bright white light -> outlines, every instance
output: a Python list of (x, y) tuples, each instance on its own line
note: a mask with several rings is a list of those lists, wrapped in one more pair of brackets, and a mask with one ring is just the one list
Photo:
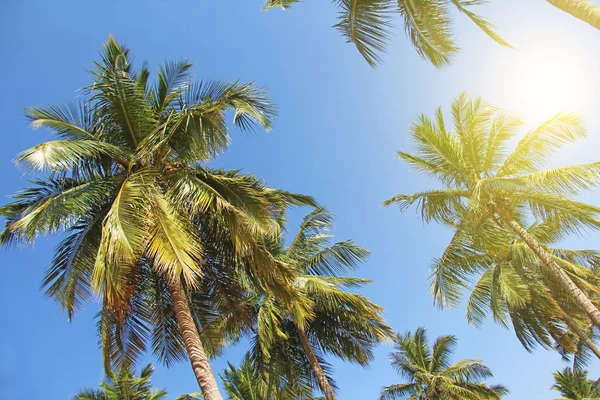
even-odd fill
[(540, 52), (521, 52), (514, 62), (509, 63), (511, 71), (506, 71), (510, 80), (506, 82), (511, 86), (506, 88), (511, 94), (513, 112), (529, 125), (537, 125), (561, 111), (580, 113), (584, 113), (591, 96), (590, 73), (588, 66), (581, 62), (577, 54), (562, 47), (561, 50)]

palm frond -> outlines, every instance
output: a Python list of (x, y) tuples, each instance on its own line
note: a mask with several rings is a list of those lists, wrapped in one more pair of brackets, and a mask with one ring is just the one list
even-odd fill
[(484, 365), (480, 360), (462, 360), (448, 367), (443, 373), (444, 375), (456, 380), (469, 381), (474, 381), (486, 379), (493, 376), (489, 368)]
[(121, 282), (126, 278), (128, 270), (138, 259), (142, 255), (148, 234), (147, 228), (148, 220), (148, 181), (152, 179), (151, 172), (141, 170), (127, 178), (120, 188), (103, 222), (102, 236), (92, 278), (92, 288), (97, 292), (105, 291), (105, 295), (111, 302), (113, 297), (119, 295)]
[(35, 129), (43, 127), (50, 129), (61, 139), (66, 140), (91, 140), (97, 137), (99, 133), (99, 127), (97, 123), (97, 116), (93, 108), (87, 103), (71, 103), (66, 106), (52, 106), (44, 108), (31, 107), (26, 109), (25, 113), (27, 119), (31, 122), (31, 126)]
[(400, 158), (414, 165), (418, 170), (429, 174), (439, 179), (445, 184), (464, 184), (472, 181), (472, 173), (468, 171), (463, 162), (463, 149), (458, 138), (446, 130), (441, 109), (437, 109), (434, 122), (425, 115), (420, 115), (415, 123), (411, 126), (411, 136), (416, 144), (418, 155), (414, 155), (403, 152), (398, 153)]
[(41, 180), (35, 181), (38, 186), (24, 190), (14, 196), (18, 200), (3, 207), (0, 212), (9, 219), (6, 229), (15, 240), (24, 239), (32, 242), (39, 233), (45, 234), (56, 232), (62, 227), (68, 229), (77, 221), (79, 217), (84, 216), (103, 206), (113, 193), (117, 191), (120, 183), (119, 178), (109, 177), (86, 181), (80, 181), (68, 178), (51, 178), (45, 181)]
[(106, 214), (105, 210), (81, 219), (71, 230), (72, 234), (65, 239), (57, 246), (54, 257), (45, 274), (42, 284), (46, 289), (45, 294), (57, 300), (67, 312), (70, 320), (74, 314), (92, 294), (90, 285), (93, 268), (100, 244), (102, 229), (102, 221)]
[(392, 9), (390, 0), (335, 0), (334, 3), (338, 9), (338, 16), (339, 22), (334, 26), (339, 30), (349, 43), (353, 43), (359, 52), (370, 65), (374, 66), (381, 62), (381, 55), (385, 50), (386, 44), (390, 39), (391, 15)]
[(447, 190), (434, 190), (407, 195), (399, 194), (385, 201), (384, 206), (395, 204), (399, 207), (401, 211), (404, 211), (414, 204), (417, 203), (417, 208), (421, 215), (424, 221), (428, 222), (432, 220), (452, 221), (455, 215), (464, 209), (463, 203), (463, 199), (468, 196), (468, 192), (461, 190), (449, 189)]
[(544, 166), (544, 165), (554, 153), (566, 144), (570, 143), (579, 138), (585, 137), (586, 134), (581, 117), (574, 114), (560, 113), (555, 116), (528, 133), (520, 140), (515, 150), (505, 161), (498, 171), (497, 176), (510, 176), (517, 173), (530, 172), (534, 172)]
[(446, 369), (450, 366), (450, 359), (455, 348), (457, 343), (456, 337), (451, 335), (447, 335), (438, 337), (435, 341), (432, 348), (432, 353), (431, 362), (427, 369), (433, 372), (438, 373)]
[(129, 166), (129, 157), (127, 152), (123, 151), (118, 147), (110, 144), (94, 140), (57, 140), (39, 144), (18, 154), (16, 160), (17, 164), (22, 164), (29, 168), (39, 170), (60, 171), (66, 171), (75, 167), (83, 161), (87, 159), (99, 159), (103, 157), (107, 157), (117, 161), (124, 167)]
[(159, 68), (158, 75), (158, 81), (156, 89), (156, 98), (154, 101), (156, 109), (159, 113), (169, 107), (172, 101), (174, 101), (189, 84), (189, 70), (193, 65), (185, 60), (180, 60), (176, 61), (167, 62)]
[(177, 213), (175, 208), (155, 186), (151, 185), (148, 195), (151, 200), (150, 213), (154, 223), (149, 227), (148, 236), (148, 247), (145, 251), (153, 261), (156, 271), (170, 280), (182, 279), (192, 287), (197, 286), (198, 280), (202, 275), (200, 264), (204, 254), (200, 241), (195, 233), (194, 227)]
[(436, 67), (442, 67), (449, 64), (453, 56), (459, 49), (454, 42), (451, 30), (451, 20), (446, 2), (441, 0), (427, 1), (403, 0), (398, 2), (399, 11), (404, 21), (404, 26), (408, 36), (416, 50), (422, 58), (429, 60)]
[(307, 272), (318, 275), (338, 275), (348, 270), (357, 268), (360, 263), (366, 260), (370, 252), (358, 246), (351, 240), (336, 243), (324, 249), (307, 260), (306, 264)]
[(565, 193), (576, 194), (581, 190), (589, 190), (600, 184), (600, 162), (596, 163), (582, 164), (543, 170), (522, 176), (521, 178), (527, 182), (534, 185), (542, 190), (557, 193)]
[(83, 389), (79, 391), (78, 390), (77, 394), (72, 397), (72, 400), (109, 400), (108, 396), (107, 398), (105, 394), (105, 393), (100, 390), (96, 389)]
[(228, 83), (217, 81), (206, 81), (195, 85), (191, 85), (187, 91), (183, 93), (181, 106), (191, 109), (196, 109), (200, 111), (211, 112), (220, 114), (228, 110), (234, 110), (234, 124), (239, 128), (245, 131), (251, 131), (258, 124), (267, 129), (271, 128), (272, 120), (277, 114), (276, 108), (270, 100), (264, 88), (255, 86), (254, 83), (242, 83), (238, 82)]
[(148, 294), (152, 308), (152, 314), (150, 318), (152, 327), (152, 341), (151, 345), (153, 353), (161, 363), (168, 367), (176, 362), (184, 360), (186, 356), (185, 348), (181, 334), (173, 308), (171, 298), (164, 278), (157, 276), (152, 276), (152, 284), (148, 290)]
[(497, 43), (505, 47), (513, 48), (508, 42), (507, 42), (497, 33), (493, 24), (487, 19), (473, 12), (468, 7), (486, 4), (489, 0), (451, 0), (453, 5), (461, 12), (465, 14), (470, 19), (484, 32)]
[(90, 101), (94, 103), (96, 113), (101, 116), (100, 123), (105, 128), (102, 132), (103, 136), (107, 142), (117, 145), (125, 145), (133, 150), (147, 133), (151, 131), (155, 123), (155, 119), (147, 101), (146, 93), (135, 77), (128, 54), (128, 49), (118, 44), (111, 36), (104, 46), (102, 54), (102, 63), (96, 63), (96, 71), (94, 71), (95, 82), (87, 88), (91, 95)]
[(461, 299), (462, 291), (466, 289), (471, 276), (478, 272), (485, 271), (491, 263), (490, 258), (485, 255), (479, 253), (472, 247), (471, 234), (464, 223), (456, 227), (456, 230), (449, 244), (443, 253), (441, 257), (434, 259), (432, 267), (430, 290), (434, 298), (434, 302), (441, 308), (448, 307), (455, 307)]
[(416, 399), (415, 396), (419, 395), (420, 389), (416, 384), (412, 383), (406, 384), (396, 384), (388, 386), (383, 387), (382, 391), (378, 399), (381, 400), (395, 400), (412, 399)]

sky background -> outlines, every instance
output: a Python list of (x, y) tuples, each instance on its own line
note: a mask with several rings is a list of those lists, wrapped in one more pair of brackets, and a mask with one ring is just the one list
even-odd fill
[[(2, 51), (0, 66), (0, 108), (2, 144), (0, 148), (0, 195), (5, 196), (26, 185), (28, 177), (11, 162), (17, 153), (51, 137), (45, 130), (31, 131), (22, 113), (28, 105), (64, 104), (78, 95), (74, 90), (90, 83), (88, 69), (110, 33), (129, 45), (137, 62), (148, 61), (152, 70), (165, 59), (189, 58), (198, 78), (253, 81), (266, 86), (280, 110), (273, 132), (244, 136), (234, 132), (232, 150), (218, 159), (217, 165), (243, 169), (264, 178), (270, 186), (312, 195), (335, 214), (337, 239), (353, 238), (373, 254), (356, 275), (375, 281), (363, 291), (386, 309), (387, 322), (400, 333), (425, 325), (431, 338), (443, 334), (456, 334), (459, 340), (455, 358), (481, 358), (496, 374), (492, 382), (505, 384), (512, 391), (508, 399), (550, 399), (558, 395), (550, 390), (553, 371), (565, 367), (558, 354), (542, 350), (527, 354), (511, 332), (488, 322), (480, 329), (467, 325), (463, 309), (441, 311), (432, 305), (427, 282), (431, 260), (444, 250), (451, 233), (438, 225), (423, 225), (413, 209), (401, 215), (395, 208), (384, 209), (380, 203), (397, 193), (409, 193), (430, 187), (433, 183), (412, 171), (395, 157), (396, 149), (412, 150), (408, 127), (419, 113), (432, 113), (438, 105), (448, 109), (451, 99), (463, 90), (483, 97), (486, 102), (512, 111), (533, 125), (565, 108), (585, 115), (591, 136), (556, 158), (556, 163), (596, 161), (600, 142), (599, 93), (600, 85), (600, 33), (540, 0), (498, 0), (478, 10), (495, 21), (501, 33), (516, 49), (501, 48), (474, 27), (464, 16), (457, 16), (455, 30), (462, 49), (452, 66), (438, 70), (419, 58), (398, 26), (383, 65), (373, 70), (333, 28), (336, 13), (330, 2), (313, 0), (298, 4), (292, 10), (261, 12), (261, 0), (32, 1), (2, 0), (0, 4), (0, 40)], [(0, 400), (34, 399), (65, 400), (82, 387), (96, 387), (102, 378), (102, 364), (95, 331), (96, 304), (91, 304), (70, 323), (57, 305), (44, 297), (38, 286), (59, 237), (40, 238), (33, 246), (0, 252)], [(388, 364), (389, 345), (376, 349), (376, 358), (369, 370), (332, 360), (341, 400), (375, 399), (383, 385), (402, 382)], [(167, 369), (158, 365), (153, 384), (167, 388), (173, 397), (198, 390), (188, 362)], [(220, 372), (228, 360), (235, 364), (246, 349), (241, 343), (213, 362), (214, 370)], [(600, 247), (597, 236), (567, 243), (573, 247)], [(593, 378), (600, 375), (599, 362), (589, 367)], [(600, 205), (598, 192), (583, 199)], [(296, 223), (301, 213), (295, 212), (291, 221)]]

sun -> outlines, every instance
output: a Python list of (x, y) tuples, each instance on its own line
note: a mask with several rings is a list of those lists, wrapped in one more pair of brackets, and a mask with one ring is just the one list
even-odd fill
[(583, 114), (592, 95), (592, 89), (589, 85), (591, 74), (589, 67), (575, 51), (563, 48), (554, 50), (522, 53), (510, 65), (508, 73), (509, 81), (504, 89), (509, 92), (514, 113), (529, 125), (537, 125), (558, 113), (563, 111)]

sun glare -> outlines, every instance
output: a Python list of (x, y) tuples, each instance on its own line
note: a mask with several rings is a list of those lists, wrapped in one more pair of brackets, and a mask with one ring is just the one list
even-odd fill
[(588, 67), (582, 63), (577, 55), (564, 49), (558, 51), (549, 51), (542, 53), (520, 53), (517, 62), (511, 63), (511, 70), (507, 75), (510, 80), (504, 89), (510, 97), (514, 113), (529, 125), (537, 125), (561, 111), (584, 113), (586, 104), (589, 100), (592, 89), (589, 85), (590, 72)]

